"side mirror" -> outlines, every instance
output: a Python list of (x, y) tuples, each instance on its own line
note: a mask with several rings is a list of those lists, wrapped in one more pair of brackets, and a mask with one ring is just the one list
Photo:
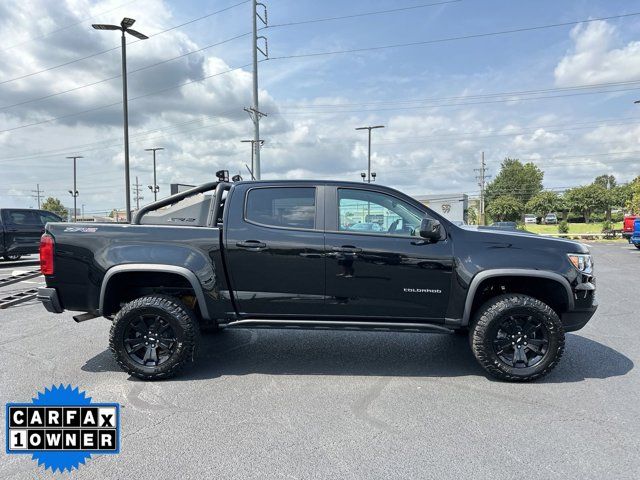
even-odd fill
[(423, 218), (421, 222), (419, 233), (420, 237), (424, 238), (432, 242), (438, 241), (441, 237), (441, 225), (439, 221), (429, 218)]

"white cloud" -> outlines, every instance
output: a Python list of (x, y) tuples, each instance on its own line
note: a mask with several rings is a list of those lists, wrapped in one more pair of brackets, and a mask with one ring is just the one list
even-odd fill
[(557, 65), (554, 72), (556, 84), (560, 86), (592, 84), (637, 80), (640, 76), (640, 41), (632, 41), (625, 45), (618, 47), (619, 42), (616, 27), (604, 21), (598, 21), (578, 25), (571, 30), (571, 37), (574, 44), (571, 50), (560, 61)]

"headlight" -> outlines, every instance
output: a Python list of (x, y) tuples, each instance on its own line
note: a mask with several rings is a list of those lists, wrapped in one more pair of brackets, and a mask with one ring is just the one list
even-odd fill
[(590, 254), (568, 254), (568, 258), (575, 268), (582, 273), (591, 274), (593, 270), (593, 264), (592, 259)]

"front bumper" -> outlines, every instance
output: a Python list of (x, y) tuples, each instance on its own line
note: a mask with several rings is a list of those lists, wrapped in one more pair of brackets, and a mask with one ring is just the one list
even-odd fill
[(580, 283), (574, 287), (574, 309), (570, 311), (561, 314), (561, 321), (566, 332), (576, 331), (584, 327), (595, 313), (598, 307), (595, 293), (596, 289), (595, 284), (595, 279), (589, 276), (586, 282)]
[(58, 297), (57, 292), (54, 288), (39, 288), (37, 294), (37, 300), (42, 302), (46, 310), (52, 313), (62, 313), (63, 311)]
[(561, 317), (561, 321), (566, 332), (570, 332), (578, 330), (584, 327), (595, 313), (598, 306), (597, 302), (595, 302), (590, 308), (571, 311), (562, 313)]

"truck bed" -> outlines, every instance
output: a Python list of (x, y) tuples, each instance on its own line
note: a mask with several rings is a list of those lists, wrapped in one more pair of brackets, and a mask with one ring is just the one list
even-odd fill
[[(67, 310), (88, 311), (95, 314), (109, 314), (102, 311), (101, 290), (105, 276), (110, 269), (117, 266), (120, 271), (126, 270), (127, 266), (152, 265), (174, 266), (176, 270), (192, 272), (203, 287), (206, 303), (210, 303), (212, 308), (220, 308), (220, 297), (229, 297), (227, 284), (222, 264), (220, 228), (179, 226), (76, 223), (51, 223), (46, 226), (46, 232), (54, 238), (55, 244), (54, 262), (55, 274), (46, 276), (47, 286), (56, 288), (63, 303), (62, 308)], [(160, 272), (152, 272), (148, 275), (157, 276)]]

